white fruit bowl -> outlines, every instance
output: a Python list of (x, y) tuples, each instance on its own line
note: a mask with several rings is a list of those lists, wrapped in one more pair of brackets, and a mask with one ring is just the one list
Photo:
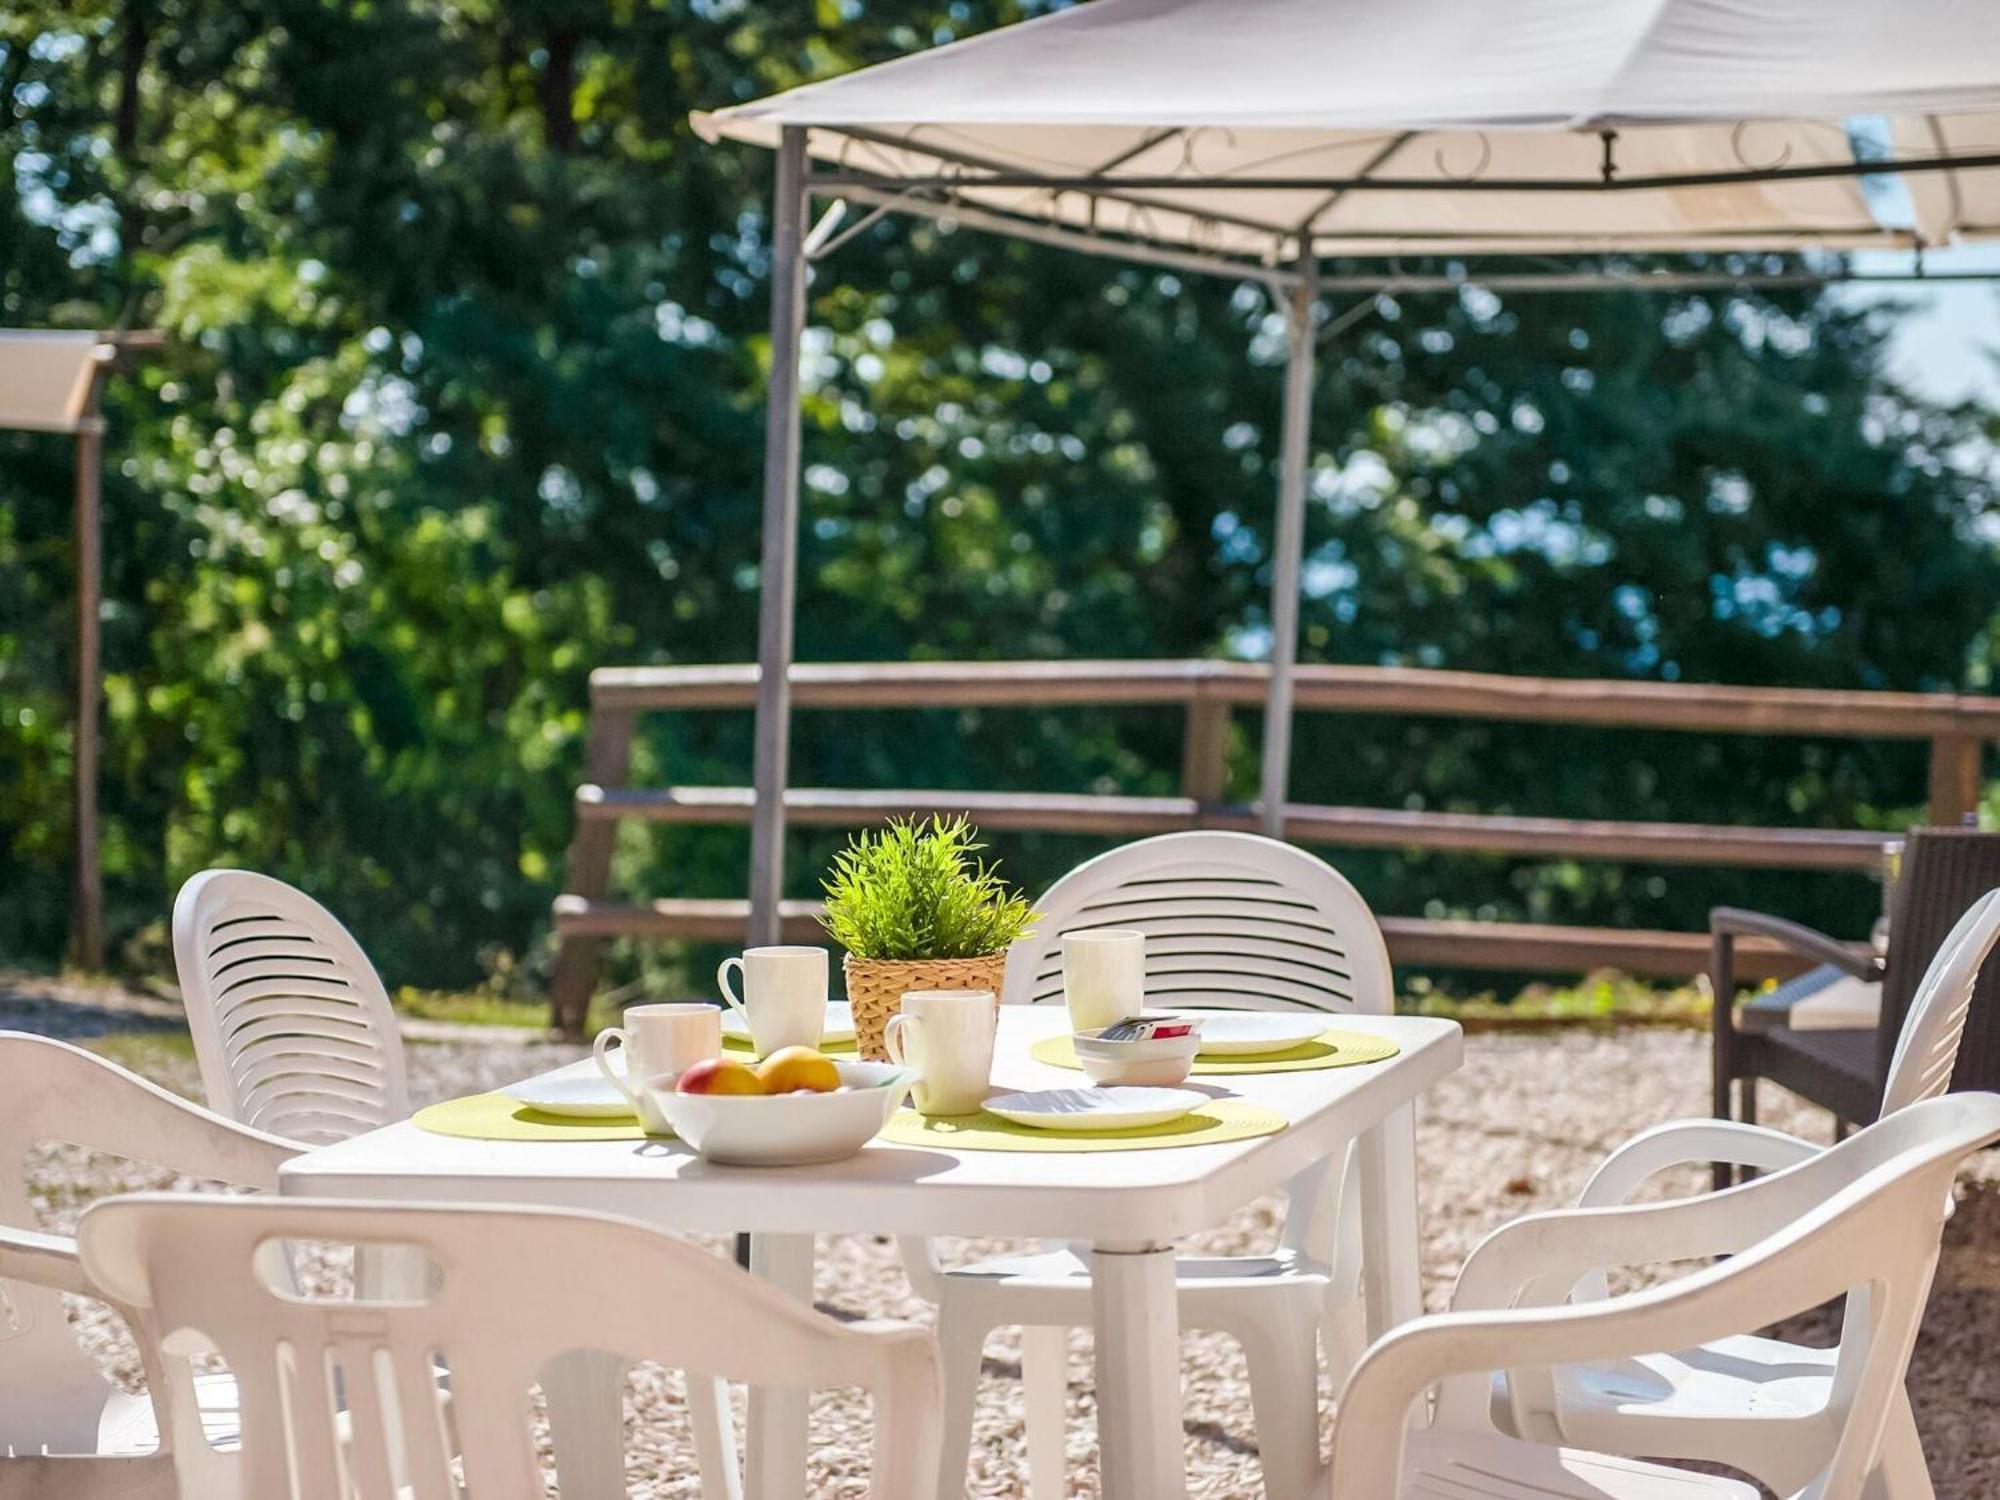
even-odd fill
[(1139, 1040), (1106, 1041), (1094, 1030), (1075, 1033), (1072, 1042), (1081, 1069), (1094, 1083), (1104, 1086), (1170, 1086), (1181, 1083), (1189, 1074), (1200, 1045), (1199, 1028), (1185, 1036)]
[(677, 1136), (704, 1159), (720, 1164), (751, 1166), (785, 1166), (823, 1163), (851, 1157), (877, 1135), (907, 1095), (913, 1076), (907, 1069), (884, 1063), (837, 1061), (843, 1092), (767, 1094), (681, 1094), (650, 1079), (645, 1087)]

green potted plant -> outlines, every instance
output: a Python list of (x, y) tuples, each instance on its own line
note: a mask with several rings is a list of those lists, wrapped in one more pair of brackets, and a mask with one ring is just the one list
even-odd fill
[(1008, 947), (1037, 920), (1029, 902), (1001, 879), (995, 865), (976, 858), (983, 845), (968, 818), (892, 819), (884, 829), (857, 834), (835, 859), (825, 880), (827, 932), (845, 949), (843, 968), (861, 1056), (884, 1060), (883, 1031), (907, 991), (947, 989), (1001, 990)]

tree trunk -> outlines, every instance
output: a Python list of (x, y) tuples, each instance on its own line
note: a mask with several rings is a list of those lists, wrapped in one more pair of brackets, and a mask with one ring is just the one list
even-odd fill
[(576, 133), (574, 111), (575, 63), (578, 38), (575, 30), (565, 29), (551, 34), (546, 43), (547, 61), (541, 77), (540, 100), (545, 127), (545, 139), (552, 150), (566, 154), (574, 147)]
[(113, 123), (115, 152), (126, 174), (120, 190), (120, 256), (127, 264), (139, 246), (142, 224), (136, 182), (139, 175), (138, 150), (140, 139), (142, 77), (153, 34), (154, 0), (131, 0), (126, 9), (119, 61), (119, 90)]

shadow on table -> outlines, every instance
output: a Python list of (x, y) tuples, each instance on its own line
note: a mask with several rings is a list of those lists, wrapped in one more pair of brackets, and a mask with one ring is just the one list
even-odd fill
[(910, 1183), (947, 1172), (956, 1159), (942, 1151), (877, 1144), (854, 1157), (835, 1163), (791, 1167), (781, 1166), (738, 1167), (702, 1162), (687, 1145), (673, 1140), (649, 1139), (634, 1145), (634, 1155), (641, 1158), (681, 1158), (687, 1163), (676, 1172), (677, 1181), (697, 1181), (717, 1174), (737, 1175), (748, 1171), (769, 1176), (775, 1184), (799, 1175), (817, 1172), (823, 1166), (834, 1165), (843, 1168), (843, 1182), (859, 1186), (871, 1183)]

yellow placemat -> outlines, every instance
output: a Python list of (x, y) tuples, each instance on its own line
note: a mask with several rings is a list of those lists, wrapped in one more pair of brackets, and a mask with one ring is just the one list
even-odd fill
[(1103, 1132), (1056, 1132), (1020, 1125), (984, 1112), (970, 1116), (926, 1117), (906, 1108), (894, 1115), (877, 1139), (887, 1143), (955, 1150), (1070, 1152), (1123, 1151), (1223, 1143), (1277, 1133), (1289, 1123), (1278, 1111), (1226, 1098), (1205, 1105), (1186, 1117), (1159, 1125)]
[[(1330, 1030), (1315, 1039), (1280, 1052), (1250, 1055), (1197, 1057), (1191, 1069), (1191, 1076), (1240, 1075), (1325, 1069), (1381, 1061), (1399, 1054), (1399, 1045), (1368, 1033)], [(1048, 1065), (1081, 1071), (1070, 1036), (1064, 1033), (1033, 1043), (1030, 1054)]]
[(487, 1093), (448, 1100), (427, 1107), (413, 1115), (413, 1123), (423, 1130), (442, 1135), (478, 1139), (524, 1141), (579, 1141), (642, 1140), (648, 1138), (635, 1117), (582, 1120), (546, 1114), (501, 1093)]

